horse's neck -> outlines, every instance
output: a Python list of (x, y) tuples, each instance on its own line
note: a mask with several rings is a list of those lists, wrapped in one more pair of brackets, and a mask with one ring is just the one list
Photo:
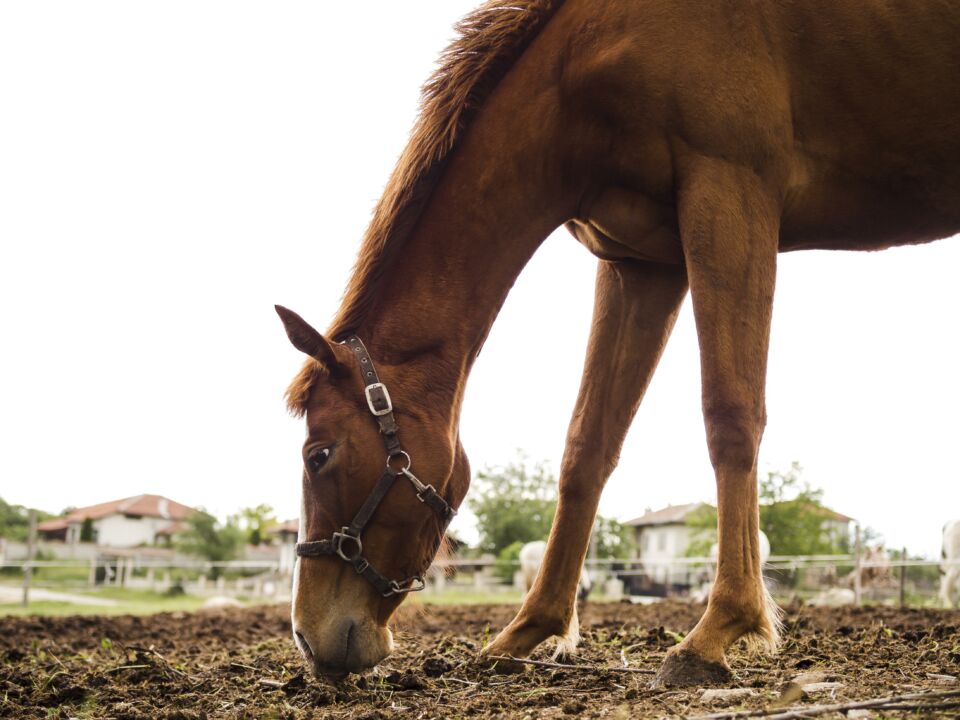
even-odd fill
[(516, 277), (546, 236), (575, 212), (574, 193), (557, 179), (564, 176), (550, 121), (552, 98), (530, 96), (532, 82), (510, 74), (467, 131), (450, 158), (417, 223), (381, 281), (376, 298), (358, 331), (378, 357), (397, 358), (427, 377), (429, 386), (441, 392), (451, 391), (454, 413), (458, 409), (465, 377)]

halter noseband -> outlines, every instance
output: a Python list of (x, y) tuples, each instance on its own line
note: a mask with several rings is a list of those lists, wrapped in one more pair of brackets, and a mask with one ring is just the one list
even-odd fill
[[(330, 539), (297, 543), (295, 549), (298, 557), (333, 555), (352, 565), (358, 574), (365, 578), (384, 597), (423, 590), (426, 585), (421, 575), (414, 575), (402, 581), (389, 580), (375, 569), (363, 556), (361, 534), (396, 479), (403, 476), (413, 485), (418, 499), (436, 512), (441, 518), (440, 538), (457, 512), (436, 492), (434, 486), (423, 484), (410, 470), (412, 462), (409, 454), (403, 450), (397, 436), (398, 426), (394, 417), (392, 402), (386, 387), (381, 382), (367, 350), (358, 337), (352, 336), (343, 342), (352, 350), (360, 365), (367, 405), (378, 423), (387, 451), (386, 469), (349, 526), (343, 527), (340, 532), (334, 532)], [(394, 467), (402, 461), (403, 467)]]

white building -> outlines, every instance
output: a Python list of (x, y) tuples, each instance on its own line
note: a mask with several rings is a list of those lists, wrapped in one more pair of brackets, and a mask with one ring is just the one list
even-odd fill
[(669, 566), (671, 561), (685, 557), (694, 531), (686, 522), (689, 515), (706, 505), (702, 502), (682, 505), (671, 506), (655, 511), (648, 510), (644, 515), (625, 523), (634, 528), (637, 553), (637, 559), (641, 561), (646, 574), (652, 582), (664, 584), (687, 584), (689, 569), (684, 566)]
[(279, 548), (279, 559), (281, 571), (287, 573), (292, 573), (295, 567), (296, 560), (295, 547), (298, 540), (299, 526), (299, 519), (293, 519), (271, 527), (267, 532)]
[[(164, 542), (185, 527), (185, 520), (196, 510), (162, 496), (145, 494), (72, 510), (66, 516), (37, 524), (42, 539), (59, 540), (72, 545), (85, 539), (102, 546), (127, 548)], [(91, 537), (83, 538), (84, 523), (89, 524)]]

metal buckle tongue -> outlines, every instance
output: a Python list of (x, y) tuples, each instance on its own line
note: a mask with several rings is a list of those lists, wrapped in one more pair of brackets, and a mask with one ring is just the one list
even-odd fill
[(369, 409), (374, 416), (382, 416), (391, 413), (393, 410), (392, 402), (388, 390), (384, 384), (379, 382), (365, 386), (364, 390)]

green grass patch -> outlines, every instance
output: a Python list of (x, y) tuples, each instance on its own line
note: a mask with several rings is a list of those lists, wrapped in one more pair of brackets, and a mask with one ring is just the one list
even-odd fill
[(72, 615), (146, 615), (164, 612), (183, 611), (193, 611), (202, 607), (202, 600), (198, 598), (181, 597), (163, 602), (149, 603), (123, 603), (113, 606), (84, 605), (53, 601), (42, 601), (32, 602), (26, 607), (19, 604), (0, 604), (0, 615), (26, 616), (31, 615), (55, 616)]
[(443, 605), (458, 604), (518, 604), (523, 597), (520, 591), (511, 589), (502, 591), (488, 592), (473, 590), (448, 589), (440, 593), (426, 592), (412, 595), (410, 601), (418, 603)]

